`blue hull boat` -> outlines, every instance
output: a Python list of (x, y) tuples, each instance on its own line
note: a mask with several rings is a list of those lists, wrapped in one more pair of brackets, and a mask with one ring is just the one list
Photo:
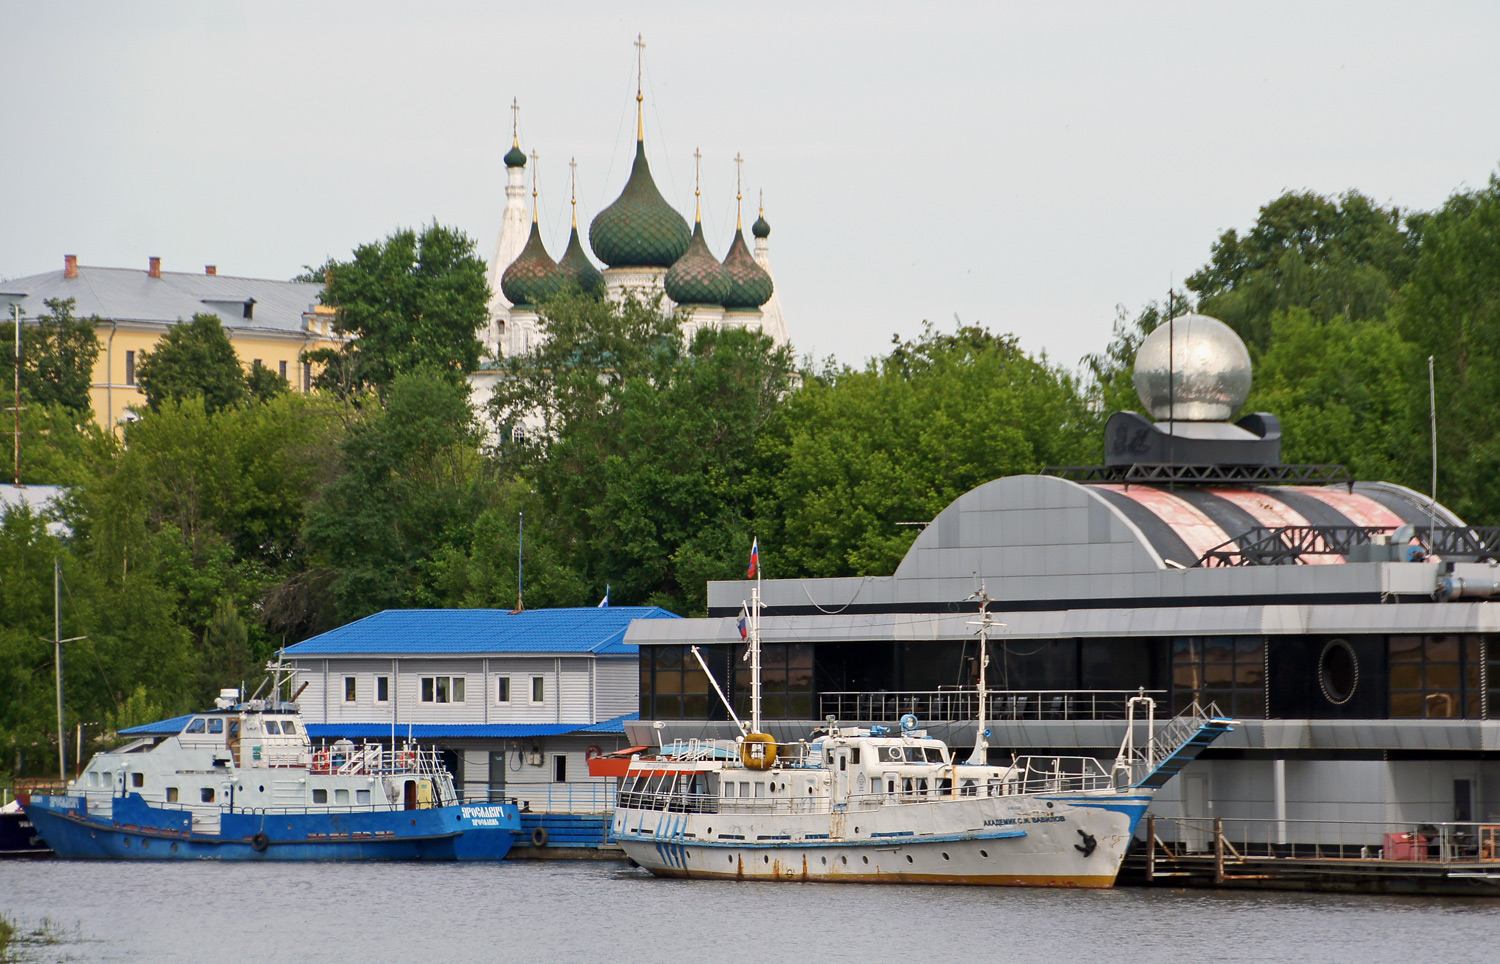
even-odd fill
[[(215, 709), (181, 718), (176, 735), (147, 737), (95, 756), (64, 794), (31, 796), (26, 813), (41, 837), (59, 857), (92, 859), (298, 861), (323, 860), (503, 860), (522, 826), (514, 801), (462, 803), (437, 751), (410, 745), (355, 744), (345, 739), (326, 746), (311, 742), (294, 699), (240, 700), (238, 690), (222, 690)], [(284, 665), (272, 665), (273, 693), (279, 694), (289, 675)]]
[(456, 805), (415, 810), (267, 812), (223, 812), (217, 833), (195, 832), (191, 812), (150, 804), (136, 793), (114, 798), (107, 813), (89, 808), (82, 796), (33, 796), (28, 812), (39, 833), (60, 857), (91, 859), (173, 860), (339, 861), (358, 860), (500, 860), (506, 856), (521, 825), (515, 804)]

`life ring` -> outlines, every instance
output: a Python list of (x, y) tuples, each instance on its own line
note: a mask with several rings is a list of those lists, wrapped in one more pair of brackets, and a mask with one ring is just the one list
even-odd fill
[(531, 842), (534, 847), (541, 848), (547, 846), (549, 839), (548, 831), (543, 827), (539, 826), (534, 828), (530, 836)]
[(763, 733), (750, 733), (745, 736), (740, 745), (740, 758), (743, 765), (749, 770), (768, 770), (774, 765), (777, 757), (777, 743), (771, 735)]
[(252, 836), (250, 843), (253, 850), (258, 853), (264, 853), (268, 848), (270, 844), (270, 839), (264, 832), (258, 832)]
[(590, 760), (595, 759), (603, 755), (601, 748), (597, 745), (590, 745), (585, 751), (585, 758)]
[(416, 761), (415, 751), (407, 750), (399, 753), (399, 765), (404, 769), (412, 769)]
[(327, 771), (329, 767), (330, 756), (328, 750), (319, 750), (313, 754), (313, 769), (316, 771)]

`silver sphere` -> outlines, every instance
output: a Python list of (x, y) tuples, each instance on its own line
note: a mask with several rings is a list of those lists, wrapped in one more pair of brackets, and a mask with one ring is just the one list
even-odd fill
[[(1252, 380), (1251, 361), (1245, 344), (1234, 331), (1218, 319), (1198, 314), (1187, 314), (1155, 328), (1143, 342), (1136, 356), (1133, 380), (1140, 399), (1154, 419), (1225, 422), (1232, 420), (1248, 398)], [(1169, 351), (1172, 356), (1169, 375)]]

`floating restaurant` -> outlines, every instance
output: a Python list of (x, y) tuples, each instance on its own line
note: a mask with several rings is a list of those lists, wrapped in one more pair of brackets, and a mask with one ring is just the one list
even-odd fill
[[(957, 747), (976, 743), (976, 592), (984, 588), (1004, 625), (988, 642), (990, 753), (1108, 754), (1119, 741), (1126, 700), (1139, 693), (1153, 696), (1163, 717), (1200, 700), (1241, 722), (1157, 797), (1158, 834), (1183, 853), (1210, 850), (1214, 818), (1239, 840), (1316, 844), (1337, 823), (1343, 854), (1413, 859), (1386, 836), (1400, 830), (1481, 861), (1500, 817), (1500, 529), (1470, 526), (1429, 497), (1395, 484), (1352, 479), (1340, 466), (1283, 464), (1280, 422), (1268, 412), (1235, 417), (1250, 392), (1250, 359), (1239, 337), (1215, 319), (1189, 314), (1160, 327), (1147, 338), (1137, 358), (1136, 385), (1149, 416), (1121, 411), (1107, 421), (1104, 464), (995, 479), (962, 495), (927, 524), (893, 574), (875, 577), (764, 580), (761, 591), (765, 728), (793, 743), (831, 719), (842, 725), (870, 725), (914, 712), (934, 735)], [(640, 720), (625, 723), (631, 743), (734, 736), (714, 683), (742, 708), (751, 689), (737, 618), (751, 590), (745, 581), (709, 583), (707, 618), (634, 622), (625, 640), (640, 647)], [(774, 547), (765, 547), (767, 571), (775, 572)], [(701, 651), (713, 681), (689, 650)]]

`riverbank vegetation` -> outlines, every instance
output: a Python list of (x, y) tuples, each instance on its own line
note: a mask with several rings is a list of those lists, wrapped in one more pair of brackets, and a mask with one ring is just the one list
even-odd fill
[(56, 765), (52, 653), (54, 559), (62, 571), (62, 636), (85, 638), (67, 644), (66, 717), (91, 737), (201, 706), (219, 686), (252, 682), (275, 649), (387, 607), (516, 607), (523, 562), (527, 607), (638, 604), (702, 613), (706, 580), (738, 577), (755, 534), (768, 577), (889, 574), (926, 520), (963, 491), (997, 476), (1100, 461), (1103, 421), (1114, 409), (1139, 407), (1130, 383), (1134, 346), (1167, 315), (1195, 309), (1222, 318), (1245, 338), (1256, 364), (1250, 409), (1282, 418), (1286, 462), (1344, 462), (1357, 476), (1428, 488), (1427, 356), (1433, 356), (1439, 417), (1439, 498), (1476, 525), (1500, 519), (1500, 181), (1426, 212), (1385, 207), (1353, 190), (1336, 198), (1291, 192), (1266, 204), (1249, 227), (1224, 231), (1173, 303), (1122, 309), (1098, 350), (1075, 370), (1024, 351), (1003, 321), (923, 330), (863, 364), (795, 358), (753, 331), (704, 331), (684, 342), (674, 319), (650, 304), (607, 305), (571, 291), (542, 307), (548, 339), (536, 353), (502, 361), (493, 398), (476, 408), (463, 374), (473, 368), (488, 295), (471, 241), (442, 226), (401, 232), (314, 270), (350, 339), (342, 351), (321, 353), (317, 391), (294, 394), (267, 372), (225, 370), (227, 342), (211, 315), (194, 318), (140, 363), (150, 405), (114, 433), (94, 429), (81, 390), (93, 361), (86, 329), (58, 302), (45, 328), (24, 333), (23, 481), (67, 487), (50, 513), (11, 510), (0, 521), (0, 751), (6, 771), (37, 775)]

